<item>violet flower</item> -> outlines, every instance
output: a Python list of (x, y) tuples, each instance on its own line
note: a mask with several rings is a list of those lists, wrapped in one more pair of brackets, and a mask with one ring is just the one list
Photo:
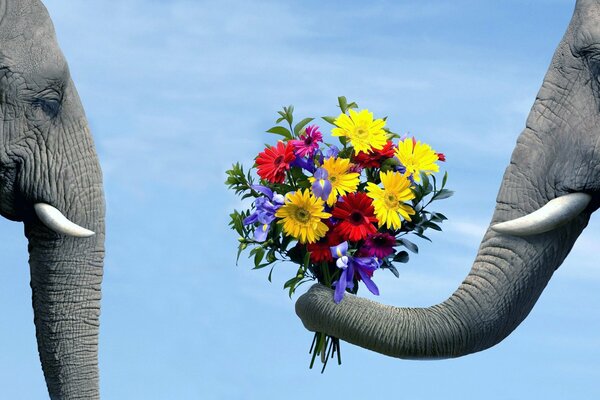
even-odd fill
[(337, 157), (340, 151), (340, 150), (337, 146), (333, 145), (332, 145), (326, 149), (323, 153), (323, 157), (326, 158)]
[(400, 164), (395, 166), (394, 171), (403, 174), (406, 172), (406, 167), (400, 163)]
[(332, 190), (332, 186), (331, 182), (328, 178), (328, 171), (323, 168), (318, 168), (314, 174), (315, 180), (312, 185), (312, 191), (315, 196), (320, 198), (326, 202)]
[(337, 157), (340, 151), (340, 150), (337, 146), (333, 145), (331, 145), (323, 151), (320, 150), (316, 153), (321, 164), (323, 163), (324, 159), (335, 157)]
[(381, 261), (376, 257), (352, 257), (347, 255), (348, 245), (347, 241), (330, 248), (331, 253), (334, 258), (337, 258), (336, 262), (336, 266), (342, 270), (339, 279), (335, 282), (334, 301), (337, 305), (342, 300), (345, 290), (354, 288), (354, 277), (356, 271), (369, 291), (375, 295), (379, 295), (379, 290), (371, 278), (373, 272), (381, 266)]
[(259, 197), (254, 201), (255, 211), (242, 221), (244, 225), (254, 224), (258, 223), (259, 225), (254, 232), (254, 240), (258, 242), (264, 242), (267, 238), (271, 223), (275, 218), (275, 213), (284, 203), (284, 196), (278, 194), (267, 187), (262, 185), (251, 185), (252, 189), (264, 195), (264, 197)]
[(296, 157), (292, 163), (290, 165), (293, 167), (298, 167), (306, 170), (310, 172), (310, 173), (314, 173), (316, 169), (316, 167), (314, 161), (312, 157), (308, 157), (308, 158), (300, 156), (298, 152), (295, 152)]

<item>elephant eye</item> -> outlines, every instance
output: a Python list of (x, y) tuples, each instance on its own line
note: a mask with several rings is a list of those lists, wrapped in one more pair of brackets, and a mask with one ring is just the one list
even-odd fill
[(596, 93), (600, 93), (600, 51), (596, 51), (592, 52), (584, 53), (585, 66), (586, 65), (590, 75), (591, 81), (592, 86)]
[(61, 102), (61, 98), (58, 92), (51, 91), (47, 93), (43, 93), (34, 99), (32, 102), (33, 107), (38, 108), (48, 116), (52, 118), (56, 116), (60, 109)]

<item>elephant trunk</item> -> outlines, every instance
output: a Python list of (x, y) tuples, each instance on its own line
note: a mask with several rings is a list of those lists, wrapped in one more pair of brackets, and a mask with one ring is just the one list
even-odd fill
[(62, 182), (52, 199), (42, 199), (60, 210), (71, 221), (96, 233), (88, 238), (68, 236), (52, 231), (33, 214), (25, 224), (25, 231), (29, 244), (32, 297), (39, 354), (51, 399), (99, 399), (98, 340), (100, 306), (104, 251), (104, 203), (100, 170), (86, 124), (83, 125), (84, 135), (79, 136), (84, 143), (72, 144), (81, 150), (58, 175)]
[[(567, 242), (572, 246), (577, 234), (562, 230), (545, 235), (560, 235), (559, 239), (533, 239), (510, 238), (509, 241), (521, 242), (518, 247), (523, 251), (510, 251), (508, 258), (503, 252), (507, 250), (507, 240), (495, 232), (488, 230), (471, 271), (464, 281), (451, 297), (442, 303), (428, 308), (404, 308), (382, 305), (369, 300), (346, 294), (340, 304), (334, 304), (332, 290), (320, 285), (315, 285), (296, 302), (296, 311), (307, 329), (326, 333), (362, 347), (390, 356), (407, 359), (432, 359), (457, 357), (483, 350), (497, 344), (511, 333), (527, 316), (556, 269), (569, 251), (546, 244), (556, 240), (556, 243)], [(583, 216), (573, 221), (582, 231), (587, 222), (587, 218)]]
[[(296, 302), (296, 312), (307, 329), (328, 334), (365, 348), (398, 358), (416, 359), (457, 357), (489, 348), (507, 337), (527, 316), (555, 271), (570, 251), (576, 239), (588, 223), (591, 206), (564, 225), (547, 232), (521, 237), (488, 229), (483, 239), (471, 271), (456, 291), (443, 303), (426, 308), (401, 308), (383, 305), (347, 294), (339, 305), (334, 303), (332, 290), (316, 284)], [(550, 201), (569, 193), (569, 188), (548, 184), (540, 142), (548, 139), (539, 133), (547, 122), (542, 118), (544, 105), (539, 98), (531, 111), (527, 127), (520, 137), (502, 181), (491, 226), (532, 213)]]

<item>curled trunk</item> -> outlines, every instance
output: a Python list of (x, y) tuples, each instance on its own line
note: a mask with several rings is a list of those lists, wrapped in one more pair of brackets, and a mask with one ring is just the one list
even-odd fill
[(402, 308), (378, 304), (372, 301), (347, 294), (339, 305), (334, 303), (332, 290), (320, 285), (315, 285), (296, 302), (296, 311), (307, 329), (326, 333), (362, 347), (394, 357), (409, 359), (429, 359), (457, 357), (486, 349), (498, 343), (511, 333), (529, 313), (556, 269), (568, 253), (576, 238), (587, 224), (588, 216), (582, 215), (571, 222), (571, 228), (563, 228), (535, 238), (508, 238), (489, 230), (484, 238), (472, 269), (464, 281), (451, 297), (442, 303), (428, 308)]

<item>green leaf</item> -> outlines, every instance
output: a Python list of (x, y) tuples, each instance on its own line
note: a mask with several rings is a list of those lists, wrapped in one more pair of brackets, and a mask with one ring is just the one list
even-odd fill
[(237, 210), (234, 210), (234, 212), (230, 214), (231, 222), (230, 220), (229, 226), (237, 232), (240, 236), (244, 236), (243, 231), (243, 224), (241, 216)]
[(283, 108), (285, 113), (285, 118), (287, 122), (291, 125), (293, 122), (293, 115), (294, 107), (295, 106), (291, 105), (286, 108), (286, 107)]
[(284, 289), (289, 288), (293, 288), (297, 282), (301, 280), (301, 278), (299, 278), (296, 276), (295, 276), (284, 283)]
[(306, 252), (305, 256), (304, 257), (303, 266), (305, 272), (308, 268), (310, 263), (310, 252)]
[(254, 260), (255, 268), (258, 268), (263, 259), (265, 252), (264, 248), (260, 247), (255, 248), (257, 249), (254, 256)]
[(386, 267), (386, 269), (389, 269), (398, 279), (400, 276), (400, 275), (398, 271), (395, 266), (391, 265), (393, 264), (388, 264)]
[(386, 133), (386, 136), (388, 140), (400, 139), (401, 137), (402, 136), (398, 134), (394, 132), (393, 132), (387, 128), (383, 128), (383, 129)]
[(231, 169), (226, 171), (227, 177), (225, 183), (229, 188), (234, 190), (237, 195), (247, 190), (249, 185), (251, 184), (250, 171), (248, 173), (248, 179), (244, 174), (243, 167), (238, 163), (233, 165)]
[(270, 263), (261, 263), (263, 264), (259, 264), (259, 265), (252, 268), (254, 270), (262, 269), (272, 264)]
[(335, 125), (335, 123), (336, 117), (328, 116), (323, 116), (325, 117), (320, 117), (324, 120), (329, 123), (333, 125)]
[(294, 126), (294, 134), (295, 136), (299, 136), (300, 133), (303, 128), (309, 123), (315, 119), (313, 118), (306, 118), (304, 119)]
[(342, 112), (342, 113), (346, 113), (348, 108), (347, 100), (345, 96), (339, 96), (338, 99), (338, 105)]
[(407, 248), (410, 251), (416, 254), (418, 253), (418, 246), (410, 241), (406, 239), (402, 238), (399, 239), (400, 244), (401, 244)]
[(433, 229), (437, 231), (442, 231), (442, 228), (438, 225), (436, 223), (429, 221), (427, 221), (423, 223), (423, 226)]
[(271, 248), (266, 255), (266, 260), (268, 263), (272, 263), (276, 261), (277, 259), (275, 255), (275, 248)]
[(301, 168), (296, 168), (294, 167), (290, 169), (290, 173), (294, 181), (298, 184), (300, 184), (304, 182), (308, 183), (308, 187), (310, 187), (310, 184), (307, 176), (306, 176)]
[(245, 243), (241, 243), (238, 248), (238, 250), (236, 260), (236, 266), (238, 265), (240, 254), (241, 256), (242, 251), (246, 249), (247, 248), (247, 244)]
[(402, 263), (407, 263), (409, 260), (409, 254), (405, 251), (401, 251), (395, 255), (392, 261)]
[(448, 175), (446, 170), (446, 172), (444, 174), (442, 182), (442, 190), (445, 187)]
[(437, 222), (441, 222), (448, 219), (447, 218), (445, 215), (444, 215), (440, 213), (434, 212), (432, 215), (431, 220)]
[(270, 271), (268, 277), (268, 281), (271, 282), (272, 282), (272, 274), (275, 266), (274, 264)]
[(440, 200), (445, 199), (451, 197), (454, 193), (453, 191), (446, 189), (442, 189), (434, 195), (432, 199), (433, 200)]
[(346, 97), (344, 96), (339, 96), (338, 99), (338, 105), (342, 112), (343, 113), (347, 113), (348, 110), (357, 108), (359, 106), (354, 102), (348, 103)]
[(421, 233), (415, 233), (415, 235), (430, 242), (432, 242), (431, 239)]
[(275, 126), (266, 131), (266, 132), (275, 134), (280, 135), (289, 140), (293, 139), (293, 137), (291, 133), (287, 128), (280, 126)]
[(424, 195), (426, 195), (431, 192), (430, 187), (430, 181), (428, 176), (425, 172), (421, 172), (420, 174), (422, 182), (422, 189), (424, 193)]

